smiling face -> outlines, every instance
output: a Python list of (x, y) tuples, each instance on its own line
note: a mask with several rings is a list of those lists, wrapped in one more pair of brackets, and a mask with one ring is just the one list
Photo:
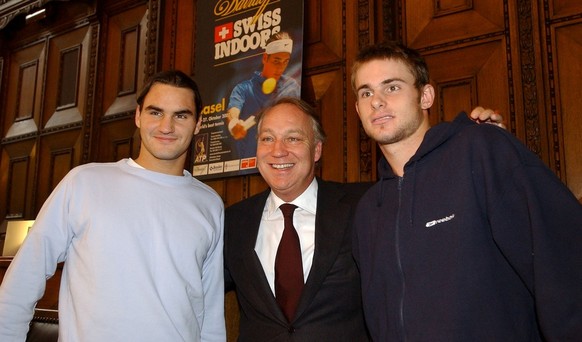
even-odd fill
[(295, 105), (287, 103), (283, 103), (275, 106), (264, 113), (258, 128), (257, 159), (257, 165), (261, 174), (276, 195), (287, 202), (292, 201), (307, 189), (314, 177), (315, 164), (321, 158), (322, 141), (315, 141), (312, 123), (309, 117)]
[(135, 122), (140, 131), (141, 147), (139, 157), (135, 160), (144, 168), (159, 172), (180, 175), (183, 169), (187, 151), (190, 145), (196, 125), (195, 115), (196, 109), (193, 90), (187, 88), (183, 88), (159, 83), (155, 83), (146, 95), (142, 106), (136, 109)]
[(428, 116), (428, 109), (432, 104), (434, 97), (434, 90), (430, 84), (424, 85), (420, 90), (415, 87), (415, 79), (409, 68), (401, 61), (394, 59), (375, 59), (364, 63), (360, 66), (355, 75), (354, 82), (357, 97), (356, 108), (364, 129), (369, 136), (379, 143), (381, 147), (413, 139), (422, 141), (424, 134), (429, 127)]

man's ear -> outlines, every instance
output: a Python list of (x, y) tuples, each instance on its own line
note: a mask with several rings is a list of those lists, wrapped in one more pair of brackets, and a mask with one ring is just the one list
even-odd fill
[(435, 92), (434, 87), (430, 84), (425, 84), (421, 90), (421, 107), (424, 111), (428, 109), (433, 105), (435, 96)]
[(314, 157), (314, 162), (318, 162), (320, 160), (322, 153), (322, 147), (323, 143), (320, 141), (316, 143)]

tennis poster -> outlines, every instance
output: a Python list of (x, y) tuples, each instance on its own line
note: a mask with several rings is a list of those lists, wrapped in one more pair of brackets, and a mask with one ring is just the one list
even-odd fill
[(204, 106), (201, 115), (202, 119), (200, 130), (193, 139), (193, 175), (200, 179), (207, 179), (256, 173), (256, 141), (257, 129), (256, 116), (261, 109), (282, 97), (300, 97), (303, 43), (303, 0), (280, 0), (276, 1), (262, 0), (215, 0), (217, 1), (197, 1), (197, 10), (194, 78), (199, 86)]

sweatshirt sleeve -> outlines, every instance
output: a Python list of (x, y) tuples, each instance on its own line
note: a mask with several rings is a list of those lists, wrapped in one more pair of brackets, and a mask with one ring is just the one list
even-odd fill
[[(513, 160), (520, 160), (502, 174), (506, 179), (497, 179), (498, 196), (493, 197), (497, 203), (491, 205), (490, 217), (493, 236), (496, 242), (512, 266), (519, 274), (533, 297), (541, 333), (549, 341), (582, 341), (582, 206), (566, 186), (539, 159), (524, 146), (515, 142)], [(498, 148), (493, 148), (500, 154), (506, 154)], [(496, 164), (497, 170), (502, 169)]]
[(69, 186), (67, 181), (63, 181), (53, 192), (44, 204), (29, 233), (10, 265), (0, 288), (0, 341), (24, 341), (29, 328), (29, 323), (32, 318), (36, 303), (44, 293), (47, 279), (53, 276), (58, 263), (64, 261), (66, 254), (66, 250), (70, 236), (67, 223), (67, 194)]
[(226, 341), (226, 334), (224, 312), (224, 259), (223, 255), (224, 223), (224, 207), (221, 205), (219, 214), (215, 223), (216, 228), (212, 246), (204, 263), (203, 270), (202, 280), (204, 295), (204, 322), (202, 327), (201, 336), (202, 341), (206, 342), (215, 341)]

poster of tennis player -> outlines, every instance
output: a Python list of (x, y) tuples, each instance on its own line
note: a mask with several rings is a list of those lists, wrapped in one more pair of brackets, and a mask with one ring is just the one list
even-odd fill
[(261, 109), (281, 97), (300, 97), (303, 43), (303, 0), (263, 0), (251, 1), (217, 0), (217, 1), (197, 1), (196, 41), (195, 50), (195, 79), (199, 85), (204, 105), (200, 130), (193, 141), (193, 175), (200, 179), (207, 179), (256, 173), (256, 137), (257, 133), (256, 116)]

